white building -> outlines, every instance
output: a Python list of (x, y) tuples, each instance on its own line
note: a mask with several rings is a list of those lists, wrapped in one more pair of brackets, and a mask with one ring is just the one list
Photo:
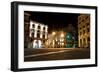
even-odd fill
[(42, 48), (45, 44), (46, 41), (48, 37), (48, 26), (41, 23), (36, 22), (34, 21), (30, 21), (30, 35), (29, 35), (32, 39), (32, 48)]

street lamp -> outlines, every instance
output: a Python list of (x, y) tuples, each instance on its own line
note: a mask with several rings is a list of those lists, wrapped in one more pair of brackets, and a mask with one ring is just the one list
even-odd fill
[(61, 37), (64, 37), (64, 34), (62, 32)]
[(53, 32), (52, 31), (52, 35), (55, 35), (57, 33)]

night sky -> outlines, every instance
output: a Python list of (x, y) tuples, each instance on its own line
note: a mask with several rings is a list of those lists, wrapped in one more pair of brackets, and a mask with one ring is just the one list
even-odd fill
[(72, 24), (73, 26), (73, 27), (77, 28), (77, 18), (79, 14), (65, 13), (60, 13), (56, 12), (58, 13), (50, 12), (36, 12), (24, 11), (26, 12), (31, 14), (31, 15), (30, 19), (37, 22), (42, 23), (46, 25), (48, 25), (48, 30), (56, 30), (54, 29), (58, 30), (56, 29), (62, 29), (67, 27), (69, 25), (67, 24)]

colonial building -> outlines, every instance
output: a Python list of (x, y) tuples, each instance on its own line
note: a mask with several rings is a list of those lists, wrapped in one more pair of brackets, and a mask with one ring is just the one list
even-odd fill
[(30, 25), (29, 29), (30, 29), (29, 37), (30, 37), (32, 41), (30, 46), (33, 48), (41, 48), (45, 47), (45, 42), (47, 41), (48, 37), (48, 26), (38, 22), (34, 21), (30, 21)]
[(90, 15), (88, 14), (82, 14), (78, 16), (78, 46), (81, 47), (90, 47)]

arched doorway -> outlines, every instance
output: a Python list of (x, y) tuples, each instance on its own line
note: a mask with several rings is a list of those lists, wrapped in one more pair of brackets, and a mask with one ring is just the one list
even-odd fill
[(35, 48), (41, 48), (41, 44), (42, 44), (41, 40), (34, 40), (33, 43), (33, 48), (37, 49)]

